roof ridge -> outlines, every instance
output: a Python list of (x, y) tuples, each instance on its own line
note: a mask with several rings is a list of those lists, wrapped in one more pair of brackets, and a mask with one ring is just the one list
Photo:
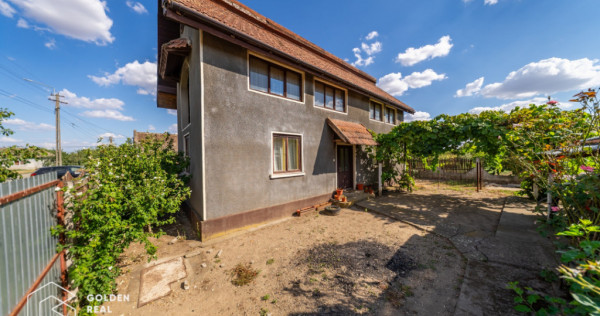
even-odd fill
[(323, 57), (336, 63), (340, 66), (370, 81), (375, 84), (377, 83), (377, 79), (324, 49), (301, 36), (295, 33), (283, 26), (264, 16), (243, 4), (237, 0), (210, 0), (213, 2), (222, 5), (226, 5), (245, 15), (246, 18), (250, 18), (255, 21), (258, 22), (285, 37), (289, 40), (296, 42), (296, 43), (314, 51)]

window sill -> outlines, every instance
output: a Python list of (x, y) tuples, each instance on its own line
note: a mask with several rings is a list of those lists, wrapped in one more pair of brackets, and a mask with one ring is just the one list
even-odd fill
[(293, 172), (295, 173), (290, 173), (272, 174), (270, 175), (270, 179), (276, 179), (283, 178), (296, 177), (305, 176), (305, 173), (303, 172)]

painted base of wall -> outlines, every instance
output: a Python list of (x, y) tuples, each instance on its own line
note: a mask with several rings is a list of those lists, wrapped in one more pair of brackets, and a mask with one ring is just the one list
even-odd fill
[(326, 202), (331, 198), (331, 193), (322, 195), (269, 207), (258, 209), (208, 220), (202, 222), (195, 211), (191, 209), (187, 203), (183, 203), (182, 207), (190, 219), (194, 228), (199, 231), (200, 238), (203, 242), (240, 231), (254, 228), (285, 217), (293, 216), (298, 209), (319, 204)]

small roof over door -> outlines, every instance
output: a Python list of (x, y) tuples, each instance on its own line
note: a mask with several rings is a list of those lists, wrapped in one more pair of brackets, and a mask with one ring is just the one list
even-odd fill
[(327, 118), (327, 123), (338, 136), (341, 140), (349, 144), (356, 145), (363, 145), (374, 146), (378, 145), (376, 141), (373, 138), (371, 134), (364, 125), (357, 123), (349, 122), (335, 119)]

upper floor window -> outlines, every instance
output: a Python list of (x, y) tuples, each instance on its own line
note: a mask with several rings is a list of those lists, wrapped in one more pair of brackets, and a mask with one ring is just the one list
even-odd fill
[(298, 73), (269, 62), (263, 60), (253, 56), (250, 56), (249, 65), (250, 63), (250, 75), (249, 77), (251, 89), (279, 96), (299, 101), (302, 101), (302, 76)]
[(370, 118), (374, 120), (381, 121), (383, 121), (382, 110), (383, 106), (382, 104), (371, 101), (370, 104)]
[(388, 107), (385, 107), (384, 112), (384, 119), (385, 123), (394, 124), (395, 126), (396, 122), (396, 110), (392, 108)]
[(314, 95), (315, 99), (315, 106), (322, 107), (342, 112), (345, 112), (346, 104), (345, 91), (325, 84), (317, 81), (315, 81), (315, 91)]

